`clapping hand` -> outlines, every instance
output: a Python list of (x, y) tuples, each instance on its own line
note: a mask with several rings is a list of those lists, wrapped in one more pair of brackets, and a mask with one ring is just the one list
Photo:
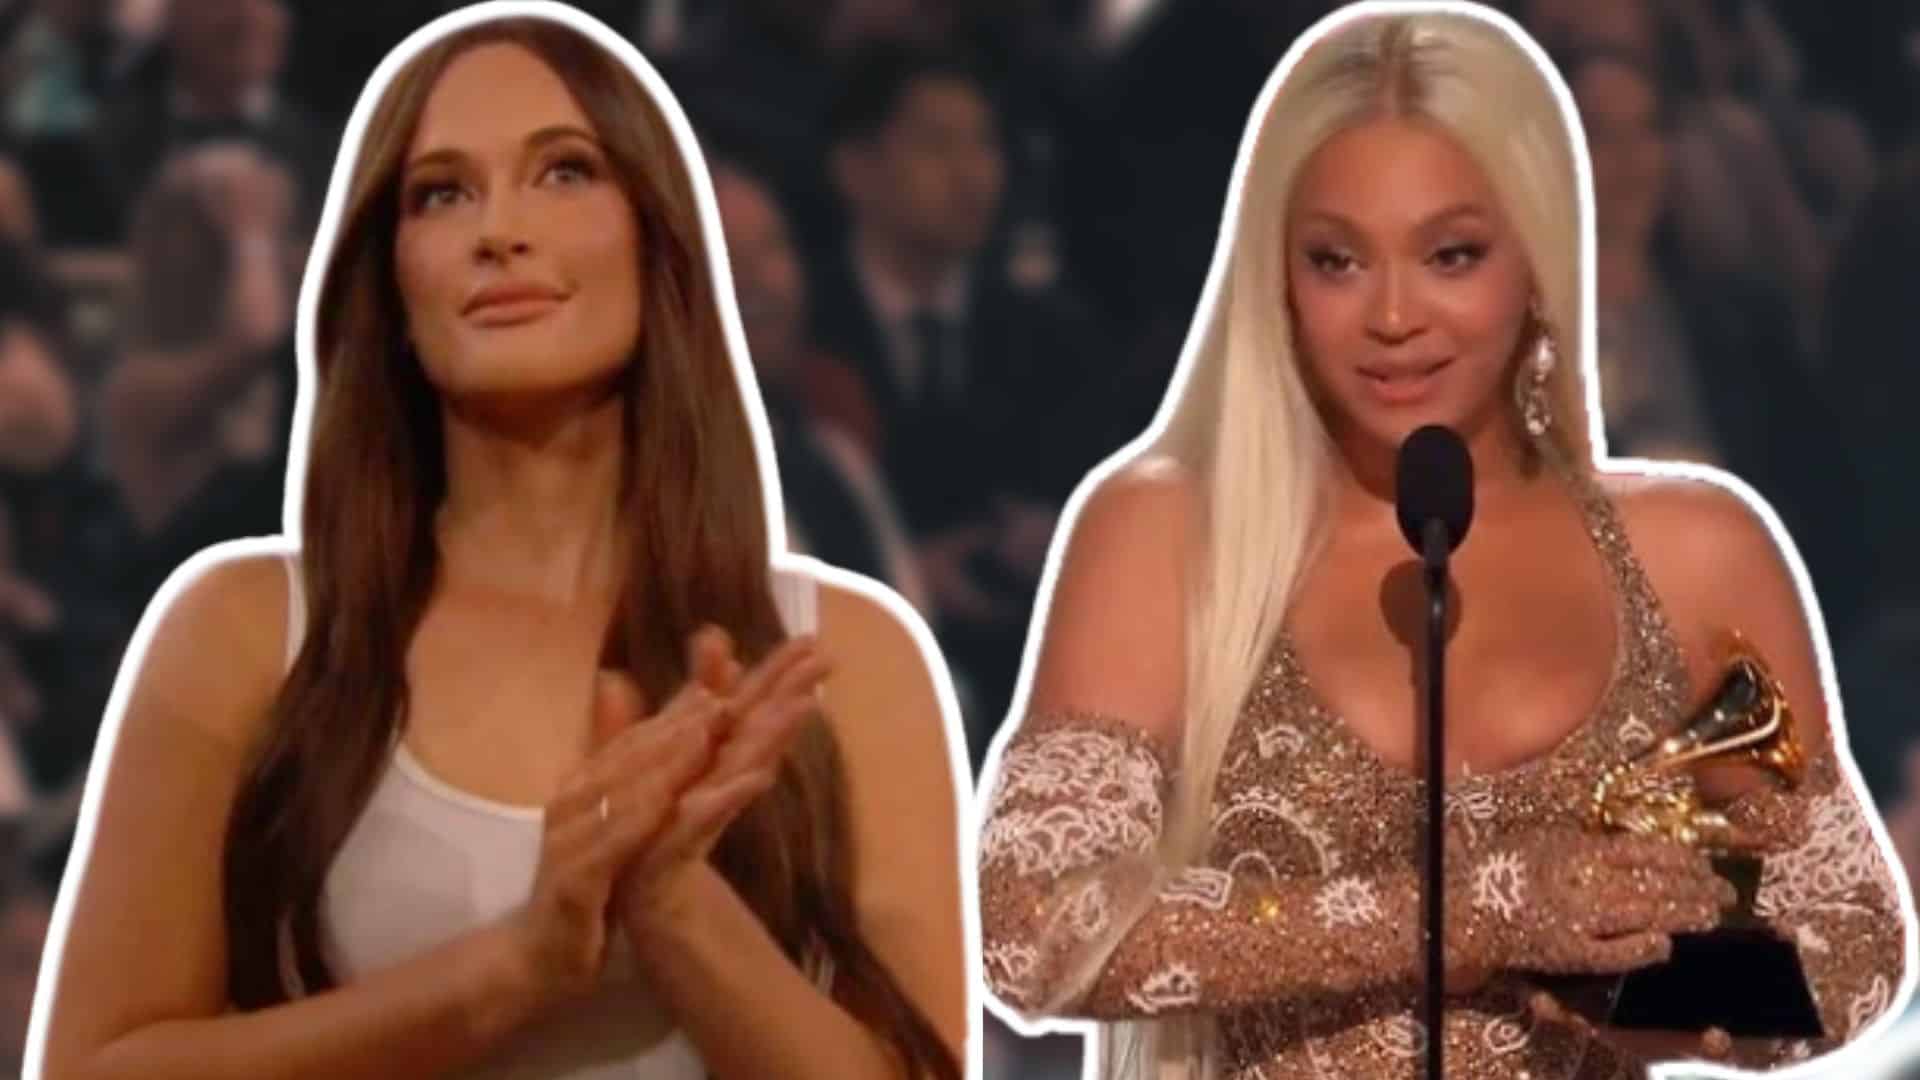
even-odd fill
[(625, 673), (600, 671), (594, 690), (591, 751), (544, 809), (541, 857), (531, 896), (508, 920), (541, 1010), (573, 999), (596, 986), (605, 968), (610, 928), (617, 919), (632, 937), (672, 917), (671, 900), (702, 870), (714, 843), (737, 814), (771, 786), (781, 759), (815, 706), (815, 691), (828, 668), (811, 638), (786, 642), (749, 671), (734, 658), (732, 643), (723, 632), (709, 628), (695, 635), (690, 649), (692, 677), (665, 705), (649, 714), (644, 696)]
[[(661, 833), (620, 875), (613, 890), (614, 912), (634, 939), (676, 916), (674, 904), (686, 883), (711, 869), (707, 860), (717, 840), (744, 809), (772, 787), (785, 756), (818, 707), (817, 692), (830, 669), (815, 640), (804, 636), (785, 642), (748, 670), (735, 655), (733, 641), (720, 629), (708, 626), (695, 635), (688, 649), (689, 692), (712, 697), (720, 713), (712, 759), (696, 781), (681, 792)], [(603, 675), (596, 725), (605, 736), (617, 732), (645, 713), (640, 690), (624, 675)]]
[(610, 899), (622, 870), (657, 844), (671, 827), (679, 799), (711, 768), (720, 727), (718, 700), (699, 686), (688, 686), (646, 723), (616, 728), (599, 718), (616, 716), (627, 700), (615, 681), (602, 677), (595, 689), (596, 732), (592, 752), (569, 776), (543, 811), (541, 849), (530, 898), (507, 919), (507, 928), (525, 962), (531, 993), (539, 1011), (574, 999), (597, 987), (608, 957)]

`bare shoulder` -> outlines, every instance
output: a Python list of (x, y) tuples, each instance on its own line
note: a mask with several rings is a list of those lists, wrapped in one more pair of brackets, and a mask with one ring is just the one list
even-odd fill
[(1185, 629), (1189, 569), (1204, 519), (1199, 481), (1187, 467), (1163, 458), (1145, 458), (1110, 474), (1088, 495), (1071, 526), (1072, 533), (1046, 603), (1045, 625), (1027, 707), (1029, 713), (1088, 713), (1129, 721), (1156, 735), (1172, 739), (1180, 724), (1185, 673)]
[(139, 716), (162, 715), (190, 724), (234, 748), (252, 748), (264, 725), (264, 708), (278, 688), (283, 672), (289, 608), (289, 586), (284, 554), (252, 542), (237, 542), (206, 549), (175, 570), (153, 599), (123, 666), (124, 678), (135, 679), (131, 702)]
[(906, 661), (913, 669), (924, 670), (926, 665), (910, 621), (913, 617), (909, 611), (895, 609), (877, 596), (838, 582), (821, 581), (818, 586), (820, 620), (818, 634), (823, 644), (835, 656), (837, 669), (851, 664), (862, 669), (894, 666)]
[(825, 690), (830, 705), (829, 714), (844, 748), (857, 755), (863, 747), (878, 748), (882, 755), (902, 753), (926, 760), (922, 763), (946, 771), (948, 750), (935, 675), (938, 659), (921, 648), (922, 639), (933, 649), (932, 637), (904, 605), (898, 611), (880, 598), (843, 584), (823, 580), (819, 586), (819, 639), (834, 667)]
[(1614, 469), (1597, 474), (1602, 487), (1622, 508), (1659, 515), (1707, 515), (1754, 514), (1754, 509), (1730, 479), (1721, 479), (1724, 474), (1651, 472)]
[(1056, 589), (1056, 599), (1070, 604), (1089, 590), (1122, 589), (1122, 594), (1179, 592), (1181, 571), (1199, 535), (1204, 518), (1198, 481), (1183, 463), (1152, 456), (1130, 464), (1106, 477), (1088, 496), (1070, 524), (1071, 531)]
[(220, 891), (223, 839), (234, 797), (265, 726), (265, 705), (277, 685), (289, 583), (279, 554), (255, 541), (240, 541), (204, 550), (175, 570), (149, 605), (120, 671), (78, 826), (73, 858), (86, 869), (66, 878), (72, 889), (64, 927), (48, 956), (52, 989), (44, 1035), (49, 1075), (95, 1074), (72, 1063), (115, 1056), (99, 1050), (124, 1034), (166, 1018), (218, 1017), (228, 996)]
[(921, 640), (932, 646), (932, 637), (897, 597), (890, 601), (835, 581), (819, 582), (819, 638), (834, 666), (824, 691), (826, 711), (843, 763), (855, 871), (853, 893), (863, 933), (957, 1053), (964, 1047), (968, 1028), (967, 974), (975, 962), (968, 952), (960, 868), (966, 765), (959, 731), (950, 729), (935, 682), (939, 659), (921, 650)]
[(1091, 492), (1074, 522), (1073, 544), (1083, 558), (1090, 552), (1117, 548), (1125, 551), (1159, 548), (1169, 553), (1183, 549), (1200, 521), (1200, 493), (1197, 479), (1187, 465), (1163, 456), (1148, 456), (1110, 474)]
[(1822, 671), (1823, 630), (1812, 595), (1802, 590), (1791, 538), (1775, 526), (1777, 518), (1756, 494), (1713, 476), (1604, 474), (1602, 484), (1617, 505), (1632, 548), (1658, 598), (1685, 657), (1697, 695), (1714, 689), (1730, 632), (1738, 632), (1771, 664), (1810, 731), (1824, 729), (1827, 714)]
[(1756, 494), (1742, 490), (1730, 481), (1704, 475), (1613, 472), (1600, 474), (1602, 486), (1617, 506), (1636, 553), (1656, 583), (1681, 594), (1722, 588), (1754, 576), (1772, 577), (1790, 574), (1786, 555), (1792, 541), (1769, 524), (1772, 512)]

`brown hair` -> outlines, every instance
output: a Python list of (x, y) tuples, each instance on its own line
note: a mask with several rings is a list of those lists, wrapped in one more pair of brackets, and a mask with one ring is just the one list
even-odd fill
[[(508, 41), (533, 51), (561, 78), (599, 133), (637, 218), (643, 288), (642, 341), (623, 379), (625, 459), (619, 496), (631, 540), (626, 590), (601, 662), (630, 670), (651, 701), (664, 701), (685, 679), (683, 641), (704, 621), (727, 627), (746, 661), (766, 655), (786, 636), (770, 592), (767, 526), (750, 427), (727, 351), (687, 165), (658, 106), (625, 65), (576, 30), (541, 18), (489, 22), (433, 43), (399, 71), (369, 120), (318, 306), (315, 403), (303, 515), (302, 558), (311, 628), (272, 709), (270, 736), (234, 805), (225, 852), (230, 994), (238, 1008), (257, 1008), (287, 1000), (279, 971), (278, 934), (286, 921), (302, 985), (311, 993), (335, 985), (318, 948), (317, 904), (325, 873), (364, 805), (407, 712), (404, 654), (430, 599), (438, 562), (431, 517), (444, 492), (444, 461), (437, 397), (408, 348), (393, 264), (401, 166), (428, 96), (451, 60), (479, 44)], [(890, 1043), (915, 1074), (959, 1078), (956, 1058), (859, 933), (850, 891), (854, 861), (840, 759), (830, 727), (817, 715), (782, 765), (774, 787), (736, 819), (719, 842), (713, 861), (797, 965), (829, 977), (833, 996)]]

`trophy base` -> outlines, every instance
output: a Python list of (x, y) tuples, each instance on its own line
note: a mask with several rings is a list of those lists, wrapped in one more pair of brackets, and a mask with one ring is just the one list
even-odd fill
[(1795, 945), (1768, 929), (1725, 928), (1702, 934), (1674, 934), (1671, 959), (1618, 977), (1549, 977), (1536, 980), (1567, 1008), (1596, 1024), (1630, 1030), (1697, 1031), (1719, 1026), (1735, 1038), (1817, 1038), (1826, 1034)]

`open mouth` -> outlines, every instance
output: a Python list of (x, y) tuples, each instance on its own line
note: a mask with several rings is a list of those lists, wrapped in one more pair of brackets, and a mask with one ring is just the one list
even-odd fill
[(1407, 404), (1423, 399), (1435, 385), (1438, 377), (1452, 362), (1451, 357), (1418, 365), (1364, 366), (1358, 369), (1377, 398), (1388, 404)]
[(1380, 383), (1390, 383), (1411, 381), (1429, 377), (1448, 366), (1450, 359), (1443, 359), (1420, 365), (1408, 365), (1391, 367), (1379, 366), (1375, 367), (1363, 366), (1358, 369), (1363, 376)]

